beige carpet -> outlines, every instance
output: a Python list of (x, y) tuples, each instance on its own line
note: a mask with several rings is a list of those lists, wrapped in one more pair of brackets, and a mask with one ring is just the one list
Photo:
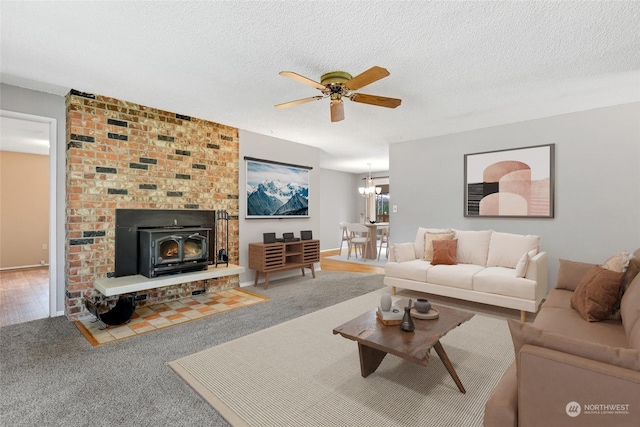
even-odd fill
[(481, 426), (485, 402), (504, 371), (513, 360), (513, 349), (505, 319), (477, 314), (468, 322), (450, 332), (441, 341), (467, 391), (462, 395), (433, 350), (429, 365), (422, 367), (388, 354), (376, 372), (365, 378), (361, 378), (357, 343), (331, 333), (334, 328), (380, 303), (381, 290), (362, 296), (169, 363), (175, 371), (234, 426)]

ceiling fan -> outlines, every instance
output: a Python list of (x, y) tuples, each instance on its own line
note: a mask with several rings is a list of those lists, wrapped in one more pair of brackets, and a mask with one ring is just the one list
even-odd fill
[(397, 108), (401, 103), (401, 99), (385, 97), (352, 92), (390, 75), (387, 69), (377, 66), (375, 66), (354, 77), (348, 73), (343, 71), (334, 71), (322, 75), (320, 83), (290, 71), (281, 71), (279, 74), (299, 82), (313, 87), (321, 91), (323, 95), (315, 96), (275, 105), (275, 108), (282, 109), (326, 98), (330, 98), (331, 122), (337, 122), (344, 119), (344, 109), (343, 98), (347, 98), (354, 102), (362, 103), (390, 108)]

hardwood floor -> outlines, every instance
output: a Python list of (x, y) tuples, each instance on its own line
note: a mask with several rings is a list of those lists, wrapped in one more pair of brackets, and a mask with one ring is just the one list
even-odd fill
[(320, 252), (320, 266), (321, 270), (330, 271), (343, 271), (361, 273), (365, 273), (384, 274), (384, 268), (380, 267), (361, 264), (351, 263), (326, 259), (327, 257), (340, 254), (338, 249), (335, 250)]
[(42, 318), (48, 317), (49, 313), (49, 271), (48, 267), (40, 267), (36, 268), (7, 270), (0, 271), (0, 326), (4, 326), (12, 324), (21, 323)]

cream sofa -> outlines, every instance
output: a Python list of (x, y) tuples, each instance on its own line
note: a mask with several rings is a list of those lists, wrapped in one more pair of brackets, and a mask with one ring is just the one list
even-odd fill
[[(384, 284), (391, 287), (393, 293), (400, 288), (520, 310), (521, 319), (525, 319), (525, 311), (535, 313), (547, 291), (547, 253), (539, 251), (539, 236), (523, 235), (498, 232), (492, 230), (470, 231), (447, 229), (430, 229), (421, 227), (417, 231), (415, 241), (392, 245), (385, 269)], [(434, 238), (451, 233), (457, 242), (456, 265), (432, 265), (431, 261), (424, 259)]]
[[(624, 293), (620, 299), (618, 314), (601, 321), (586, 321), (572, 305), (572, 300), (578, 286), (595, 265), (580, 262), (561, 260), (556, 287), (552, 289), (532, 324), (508, 320), (516, 352), (516, 360), (506, 371), (485, 405), (484, 427), (571, 426), (638, 426), (640, 418), (640, 273), (640, 249), (637, 249), (623, 278), (621, 288)], [(599, 307), (603, 300), (593, 300), (589, 297)]]

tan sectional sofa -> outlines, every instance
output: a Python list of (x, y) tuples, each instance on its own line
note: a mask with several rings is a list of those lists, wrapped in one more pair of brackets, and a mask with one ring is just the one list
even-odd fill
[[(447, 229), (431, 229), (422, 227), (417, 230), (415, 241), (393, 245), (389, 253), (389, 259), (385, 267), (384, 284), (391, 287), (393, 293), (400, 288), (520, 310), (523, 319), (526, 312), (536, 312), (547, 291), (547, 253), (539, 250), (539, 236), (523, 235), (498, 232), (492, 230), (470, 231)], [(431, 261), (433, 254), (430, 250), (433, 239), (438, 239), (444, 236), (457, 241), (455, 265), (432, 265)]]
[[(593, 264), (561, 260), (557, 286), (551, 290), (532, 325), (510, 320), (509, 324), (516, 351), (516, 360), (505, 372), (485, 406), (484, 427), (530, 426), (640, 426), (640, 274), (640, 249), (637, 249), (622, 280), (623, 293), (618, 314), (619, 320), (587, 321), (571, 304), (578, 285), (592, 270)], [(590, 302), (597, 308), (598, 302), (591, 298)]]

